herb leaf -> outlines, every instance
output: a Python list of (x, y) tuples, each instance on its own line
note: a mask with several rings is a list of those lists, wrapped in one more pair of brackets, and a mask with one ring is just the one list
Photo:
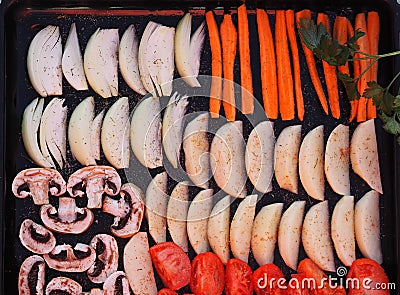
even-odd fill
[(396, 113), (395, 113), (391, 116), (386, 115), (384, 112), (380, 115), (380, 116), (384, 124), (383, 125), (384, 130), (394, 135), (399, 135), (400, 133), (400, 124), (398, 115), (400, 114)]
[(357, 82), (358, 80), (351, 77), (347, 74), (342, 73), (338, 71), (337, 70), (337, 75), (339, 79), (343, 82), (348, 98), (350, 101), (359, 99), (361, 95), (360, 94), (358, 91)]
[(366, 34), (359, 29), (357, 29), (352, 37), (348, 40), (346, 44), (347, 44), (349, 51), (349, 53), (352, 57), (358, 50), (359, 52), (359, 45), (356, 44), (356, 42), (357, 40), (365, 35)]

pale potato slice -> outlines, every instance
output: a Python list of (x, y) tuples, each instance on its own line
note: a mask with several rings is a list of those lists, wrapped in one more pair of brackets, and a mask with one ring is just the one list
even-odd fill
[(198, 193), (192, 201), (189, 207), (187, 217), (187, 231), (189, 240), (194, 250), (198, 254), (209, 251), (211, 250), (207, 235), (208, 220), (212, 209), (213, 195), (213, 189), (208, 189), (202, 191)]
[(273, 263), (274, 257), (274, 252), (278, 234), (278, 229), (282, 213), (283, 203), (276, 203), (263, 207), (257, 215), (254, 220), (252, 232), (251, 245), (252, 252), (255, 259), (260, 266), (269, 263)]
[(294, 201), (290, 206), (283, 214), (280, 221), (278, 233), (278, 246), (280, 254), (282, 258), (285, 262), (287, 266), (294, 270), (298, 270), (297, 269), (299, 250), (304, 213), (305, 205), (305, 201)]
[(242, 198), (246, 197), (246, 184), (247, 176), (245, 166), (245, 144), (242, 133), (242, 127), (243, 123), (240, 121), (225, 123), (216, 133), (212, 142), (210, 150), (210, 160), (214, 178), (218, 186), (227, 193), (233, 197)]
[(340, 124), (332, 131), (327, 141), (325, 153), (325, 163), (324, 167), (325, 173), (327, 180), (331, 187), (337, 194), (342, 195), (350, 195), (350, 176), (349, 172), (350, 166), (349, 137), (349, 126), (347, 126)]
[(378, 149), (375, 131), (375, 124), (373, 119), (371, 119), (358, 125), (353, 134), (350, 146), (350, 156), (352, 167), (355, 173), (365, 180), (370, 187), (383, 195), (378, 154)]
[(166, 236), (167, 212), (168, 200), (169, 198), (167, 194), (167, 183), (168, 177), (166, 172), (162, 172), (154, 177), (147, 188), (146, 192), (145, 203), (145, 214), (148, 222), (149, 228), (149, 232), (152, 237), (156, 243), (166, 242)]
[(285, 189), (296, 194), (298, 193), (298, 160), (299, 150), (301, 139), (301, 125), (293, 125), (295, 126), (290, 126), (283, 129), (276, 141), (275, 148), (275, 176), (280, 188)]
[(356, 204), (354, 216), (355, 218), (355, 237), (359, 248), (364, 257), (372, 259), (381, 264), (383, 261), (382, 250), (380, 236), (380, 225), (379, 202), (379, 192), (372, 190), (364, 195)]
[(185, 181), (177, 184), (172, 192), (168, 203), (167, 212), (167, 222), (169, 231), (173, 242), (179, 246), (186, 252), (188, 252), (188, 242), (186, 222), (187, 219), (189, 194), (188, 188), (189, 182)]
[(248, 262), (248, 258), (250, 250), (253, 224), (258, 195), (249, 195), (240, 203), (236, 211), (231, 223), (230, 232), (230, 240), (231, 250), (234, 256), (244, 261), (244, 262)]
[(299, 150), (299, 174), (302, 184), (308, 195), (317, 200), (324, 200), (325, 185), (324, 170), (324, 133), (323, 124), (310, 131), (304, 138)]
[(332, 272), (335, 271), (334, 255), (330, 235), (330, 227), (329, 218), (328, 201), (324, 201), (311, 207), (305, 216), (302, 232), (302, 240), (304, 249), (309, 258), (315, 262), (321, 269)]
[(337, 254), (342, 263), (347, 266), (351, 266), (352, 262), (356, 259), (355, 248), (354, 218), (354, 196), (343, 196), (337, 203), (335, 207), (332, 215), (331, 226), (331, 234), (334, 246)]
[(151, 258), (149, 252), (149, 246), (147, 233), (143, 232), (139, 232), (133, 236), (126, 245), (124, 249), (123, 260), (124, 270), (130, 286), (135, 295), (157, 295), (157, 289), (154, 274)]
[(274, 168), (274, 156), (275, 138), (273, 128), (273, 122), (265, 121), (257, 125), (250, 134), (247, 142), (245, 158), (246, 168), (249, 178), (256, 189), (264, 194), (272, 191), (272, 180)]
[(228, 195), (215, 204), (210, 214), (210, 217), (208, 221), (208, 225), (207, 234), (209, 243), (213, 251), (221, 260), (225, 265), (230, 257), (229, 232), (230, 221), (229, 219), (230, 215), (230, 211), (231, 197)]

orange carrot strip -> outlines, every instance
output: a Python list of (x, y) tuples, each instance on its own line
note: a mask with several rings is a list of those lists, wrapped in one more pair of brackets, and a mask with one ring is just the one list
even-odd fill
[[(351, 102), (350, 100), (351, 110), (350, 116), (349, 118), (349, 122), (352, 122), (357, 117), (358, 109), (358, 105), (359, 101), (357, 100), (352, 100)], [(353, 77), (356, 78), (360, 75), (360, 64), (358, 60), (355, 60), (353, 63), (354, 70)], [(360, 92), (360, 88), (361, 84), (359, 80), (357, 85), (358, 89), (358, 92)], [(359, 57), (357, 54), (353, 57), (357, 58)]]
[(260, 50), (261, 79), (261, 82), (263, 101), (265, 112), (269, 119), (277, 119), (278, 115), (278, 91), (276, 67), (276, 60), (274, 44), (268, 16), (265, 10), (261, 9), (257, 9), (256, 13)]
[(354, 37), (353, 36), (354, 34), (354, 30), (352, 25), (350, 21), (350, 20), (347, 19), (347, 34), (348, 38)]
[[(325, 113), (328, 114), (328, 105), (326, 97), (319, 77), (317, 70), (313, 52), (305, 46), (302, 41), (302, 45), (306, 60), (310, 75), (313, 84), (322, 107)], [(296, 21), (299, 26), (300, 19), (303, 18), (311, 19), (311, 11), (309, 10), (303, 10), (296, 13)]]
[(240, 66), (242, 94), (242, 114), (253, 114), (254, 110), (253, 84), (252, 79), (252, 75), (250, 55), (249, 36), (249, 29), (246, 5), (244, 4), (238, 8), (238, 32), (239, 48)]
[[(347, 42), (348, 38), (347, 33), (347, 25), (348, 19), (345, 17), (341, 16), (337, 16), (334, 23), (333, 38), (337, 40), (339, 44), (343, 45)], [(349, 66), (347, 61), (346, 64), (341, 66), (338, 66), (338, 69), (341, 73), (350, 75)]]
[(276, 10), (275, 37), (276, 56), (277, 64), (278, 87), (279, 101), (279, 108), (282, 120), (290, 120), (294, 119), (295, 111), (294, 101), (293, 78), (291, 69), (291, 65), (288, 44), (286, 27), (285, 10)]
[(297, 115), (300, 120), (303, 121), (304, 115), (304, 103), (302, 90), (301, 79), (301, 75), (299, 53), (297, 44), (296, 33), (296, 28), (294, 18), (295, 20), (294, 10), (287, 10), (285, 13), (286, 18), (287, 32), (290, 45), (291, 49), (293, 66), (294, 76), (295, 91), (297, 111)]
[(223, 104), (226, 117), (228, 121), (234, 121), (236, 114), (235, 96), (234, 89), (234, 65), (236, 53), (237, 41), (237, 32), (235, 27), (232, 21), (231, 15), (225, 14), (222, 22), (220, 27), (220, 31), (223, 57), (223, 71), (224, 75), (223, 92)]
[[(329, 105), (330, 107), (332, 116), (337, 119), (340, 118), (340, 113), (339, 94), (337, 78), (336, 71), (336, 67), (330, 65), (326, 62), (322, 60), (324, 74), (325, 78), (325, 83), (327, 87)], [(328, 33), (331, 34), (331, 29), (329, 19), (327, 14), (323, 13), (319, 13), (317, 17), (317, 24), (322, 23), (325, 27)]]
[(210, 43), (212, 59), (211, 63), (212, 69), (212, 76), (210, 92), (210, 106), (209, 106), (211, 118), (218, 118), (220, 110), (221, 105), (222, 83), (222, 52), (219, 33), (218, 27), (213, 13), (211, 10), (206, 13), (206, 22), (207, 24)]
[[(379, 15), (376, 11), (368, 12), (367, 21), (368, 38), (369, 42), (370, 50), (370, 54), (377, 55), (378, 53), (379, 42), (380, 26), (380, 22)], [(376, 107), (373, 103), (373, 99), (368, 99), (367, 104), (367, 119), (371, 119), (376, 118)], [(369, 75), (371, 81), (377, 81), (378, 73), (378, 64), (376, 61), (372, 66), (370, 70), (369, 69), (370, 77)]]
[[(360, 13), (356, 15), (355, 22), (355, 29), (359, 29), (367, 34), (357, 40), (357, 43), (360, 47), (361, 52), (370, 53), (369, 46), (368, 35), (366, 19), (364, 13)], [(367, 106), (367, 102), (366, 98), (362, 96), (364, 90), (368, 87), (367, 83), (369, 80), (369, 73), (365, 73), (360, 80), (360, 91), (361, 97), (359, 100), (358, 105), (357, 118), (357, 122), (364, 122), (367, 118), (366, 112)], [(371, 60), (359, 60), (360, 68), (360, 73), (364, 72), (368, 66)]]

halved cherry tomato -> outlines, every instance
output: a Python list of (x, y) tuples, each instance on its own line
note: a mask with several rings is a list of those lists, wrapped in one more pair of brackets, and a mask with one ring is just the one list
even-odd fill
[(192, 271), (190, 283), (190, 287), (192, 292), (197, 295), (217, 295), (222, 294), (225, 284), (225, 275), (223, 263), (221, 261), (218, 256), (213, 253), (209, 252), (205, 252), (198, 255), (193, 259), (192, 264)]
[(252, 271), (249, 265), (241, 260), (236, 258), (233, 258), (228, 261), (226, 265), (226, 284), (225, 291), (226, 295), (253, 295), (252, 276)]
[(163, 283), (166, 287), (172, 290), (177, 290), (189, 284), (190, 280), (191, 268), (190, 260), (183, 250), (179, 246), (172, 242), (164, 242), (156, 245), (150, 248), (149, 250), (152, 261), (157, 271), (160, 276)]
[(291, 277), (291, 279), (288, 284), (288, 288), (286, 292), (286, 295), (310, 295), (310, 293), (306, 285), (303, 283), (305, 278), (306, 278), (304, 274), (292, 274)]
[[(349, 272), (346, 278), (357, 279), (357, 283), (348, 283), (349, 292), (348, 295), (389, 295), (390, 291), (388, 287), (389, 280), (383, 268), (375, 261), (370, 259), (363, 258), (355, 260), (352, 264)], [(357, 287), (358, 282), (360, 287)]]
[(253, 276), (253, 288), (257, 295), (281, 295), (285, 294), (286, 282), (283, 274), (281, 270), (276, 265), (272, 264), (267, 264), (260, 267), (254, 271)]
[(162, 289), (156, 294), (159, 295), (177, 295), (179, 294), (174, 291), (166, 288), (163, 289)]

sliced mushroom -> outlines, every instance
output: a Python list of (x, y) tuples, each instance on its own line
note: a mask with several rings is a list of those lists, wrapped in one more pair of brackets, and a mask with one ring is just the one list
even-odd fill
[(21, 242), (27, 249), (36, 254), (44, 254), (48, 253), (52, 251), (56, 245), (56, 240), (53, 234), (43, 226), (34, 222), (29, 219), (25, 219), (21, 225), (19, 235)]
[(68, 295), (80, 295), (82, 292), (82, 286), (77, 282), (69, 278), (65, 277), (56, 277), (51, 280), (48, 284), (46, 288), (46, 295), (55, 295), (59, 294)]
[(96, 252), (93, 247), (84, 244), (78, 243), (73, 249), (71, 245), (65, 244), (56, 246), (50, 253), (44, 255), (43, 257), (50, 268), (53, 269), (64, 272), (83, 272), (87, 270), (92, 266), (95, 261), (96, 257)]
[(93, 265), (89, 269), (87, 273), (88, 277), (92, 282), (97, 283), (101, 283), (105, 282), (107, 278), (113, 273), (117, 271), (119, 254), (118, 249), (118, 245), (116, 241), (112, 236), (105, 234), (96, 234), (91, 241), (91, 246), (95, 249), (96, 253), (96, 259)]
[(22, 171), (18, 173), (13, 182), (12, 186), (12, 190), (15, 196), (19, 198), (25, 198), (31, 196), (35, 205), (43, 205), (49, 203), (49, 194), (53, 196), (59, 196), (65, 193), (66, 189), (66, 184), (63, 178), (60, 173), (55, 170), (48, 168), (31, 168)]
[(108, 277), (103, 286), (104, 294), (105, 295), (112, 295), (116, 294), (121, 295), (130, 295), (130, 289), (128, 280), (126, 277), (125, 273), (122, 271), (117, 271)]
[(91, 292), (84, 292), (79, 295), (104, 295), (104, 294), (103, 290), (102, 290), (98, 288), (94, 288), (89, 291)]
[(22, 264), (20, 268), (19, 275), (18, 283), (19, 295), (30, 295), (43, 294), (44, 285), (45, 281), (45, 262), (43, 258), (37, 255), (34, 255), (27, 258)]
[(122, 238), (129, 238), (138, 232), (140, 228), (144, 214), (144, 195), (140, 188), (135, 185), (130, 183), (125, 183), (120, 190), (120, 199), (115, 199), (107, 196), (104, 200), (102, 210), (107, 213), (111, 214), (115, 216), (114, 221), (110, 228), (111, 232), (115, 235)]
[(60, 197), (59, 202), (58, 209), (50, 204), (44, 205), (41, 207), (40, 214), (43, 224), (49, 229), (56, 232), (70, 234), (79, 234), (86, 231), (92, 223), (94, 218), (93, 214), (90, 209), (84, 208), (80, 208), (76, 206), (75, 198), (67, 197)]
[(67, 185), (67, 190), (71, 196), (82, 196), (86, 193), (88, 200), (87, 206), (89, 209), (102, 207), (102, 197), (104, 193), (111, 196), (114, 196), (118, 194), (121, 187), (121, 181), (120, 177), (115, 169), (109, 166), (89, 166), (78, 170), (69, 177)]

